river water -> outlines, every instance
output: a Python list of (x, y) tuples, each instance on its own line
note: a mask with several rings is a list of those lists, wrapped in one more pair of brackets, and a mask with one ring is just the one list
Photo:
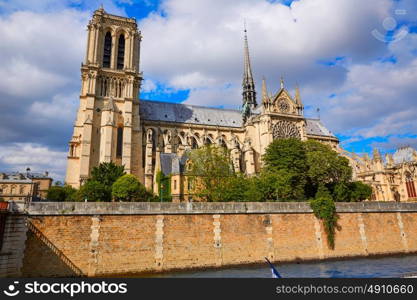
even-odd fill
[[(371, 278), (394, 277), (403, 277), (404, 275), (417, 273), (417, 255), (405, 255), (400, 256), (373, 258), (362, 258), (345, 260), (304, 263), (295, 263), (275, 264), (277, 269), (283, 277), (291, 277), (300, 278), (305, 277), (310, 278), (314, 277), (329, 278)], [(265, 263), (265, 266), (243, 267), (236, 267), (218, 270), (193, 271), (177, 273), (170, 273), (160, 274), (154, 277), (200, 278), (271, 278), (271, 271)]]

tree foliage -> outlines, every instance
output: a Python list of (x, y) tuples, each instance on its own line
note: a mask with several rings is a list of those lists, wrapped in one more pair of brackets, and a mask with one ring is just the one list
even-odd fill
[(159, 171), (156, 176), (156, 180), (158, 187), (159, 197), (160, 201), (167, 202), (172, 201), (171, 188), (171, 177), (169, 174), (168, 176), (164, 175), (162, 171)]
[(107, 202), (111, 201), (111, 186), (110, 188), (102, 183), (94, 180), (87, 180), (80, 188), (77, 193), (76, 197), (77, 201), (100, 202)]
[(223, 193), (231, 178), (235, 176), (229, 154), (226, 149), (212, 145), (206, 145), (206, 146), (191, 151), (189, 157), (189, 162), (187, 167), (186, 174), (191, 182), (193, 187), (192, 193), (199, 199), (209, 202), (224, 201)]
[(119, 166), (115, 164), (112, 162), (103, 162), (105, 163), (100, 163), (99, 166), (93, 168), (91, 172), (91, 176), (89, 180), (92, 181), (96, 181), (108, 187), (111, 187), (116, 180), (120, 177), (126, 174), (124, 170), (124, 166)]
[(324, 185), (320, 185), (314, 199), (310, 200), (310, 205), (313, 211), (316, 218), (322, 220), (324, 229), (327, 237), (327, 241), (329, 248), (334, 249), (335, 243), (335, 233), (338, 228), (337, 222), (338, 218), (336, 213), (336, 209), (335, 204), (330, 193)]
[(71, 202), (76, 201), (76, 196), (77, 190), (74, 188), (68, 185), (60, 186), (62, 185), (56, 185), (50, 187), (47, 193), (47, 197), (46, 198), (51, 201), (61, 202), (68, 201), (66, 202)]
[(372, 187), (359, 181), (357, 181), (355, 182), (350, 183), (350, 192), (351, 190), (350, 197), (350, 201), (352, 202), (356, 202), (365, 200), (370, 198), (372, 194)]
[(119, 201), (129, 201), (127, 202), (136, 201), (150, 201), (153, 195), (146, 190), (146, 189), (139, 181), (134, 175), (129, 174), (125, 174), (116, 180), (112, 187), (112, 195), (114, 200)]

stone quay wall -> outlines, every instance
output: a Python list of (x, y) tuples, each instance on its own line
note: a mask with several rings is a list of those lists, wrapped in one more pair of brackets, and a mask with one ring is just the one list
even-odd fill
[(122, 274), (133, 274), (204, 268), (221, 267), (245, 264), (264, 263), (264, 256), (275, 262), (283, 262), (408, 253), (417, 252), (417, 203), (375, 202), (358, 203), (337, 203), (340, 229), (336, 234), (334, 250), (328, 248), (322, 223), (314, 217), (308, 203), (32, 203), (26, 210), (28, 229), (21, 274), (28, 277), (45, 276), (106, 276)]

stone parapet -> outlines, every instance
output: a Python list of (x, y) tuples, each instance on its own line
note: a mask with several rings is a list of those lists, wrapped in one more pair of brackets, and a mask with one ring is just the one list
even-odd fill
[[(272, 214), (313, 213), (308, 202), (265, 202), (259, 203), (255, 202), (217, 203), (169, 203), (147, 202), (119, 202), (115, 203), (95, 202), (36, 202), (30, 203), (25, 212), (31, 216), (66, 215), (140, 215), (205, 214)], [(417, 212), (417, 203), (383, 202), (363, 202), (359, 203), (336, 203), (337, 213), (361, 213), (365, 212), (369, 213), (402, 212)]]

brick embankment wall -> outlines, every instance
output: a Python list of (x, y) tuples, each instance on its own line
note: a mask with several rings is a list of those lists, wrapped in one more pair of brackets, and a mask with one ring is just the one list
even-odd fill
[(29, 227), (22, 270), (22, 276), (99, 276), (155, 272), (182, 269), (215, 267), (264, 262), (264, 256), (274, 261), (316, 260), (333, 258), (417, 252), (417, 203), (375, 203), (337, 204), (340, 230), (336, 232), (335, 250), (328, 249), (325, 233), (321, 224), (314, 216), (307, 203), (175, 203), (34, 203), (28, 210)]

